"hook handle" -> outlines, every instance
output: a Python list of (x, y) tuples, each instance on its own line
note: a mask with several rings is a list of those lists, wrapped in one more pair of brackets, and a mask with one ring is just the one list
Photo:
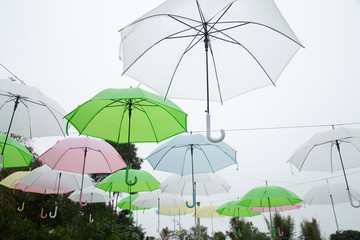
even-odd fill
[(23, 201), (22, 206), (20, 209), (18, 206), (17, 210), (20, 212), (24, 210), (24, 203)]
[(240, 230), (239, 228), (237, 231), (238, 236), (241, 237), (242, 235), (241, 231)]
[(276, 237), (276, 233), (273, 227), (271, 227), (271, 232), (273, 237)]
[(94, 221), (94, 217), (93, 219), (90, 212), (89, 218), (89, 222), (93, 223), (92, 222)]
[(284, 236), (284, 232), (280, 230), (280, 227), (278, 227), (278, 230), (279, 236)]
[(52, 212), (49, 212), (49, 216), (52, 218), (55, 218), (57, 216), (57, 212), (58, 206), (55, 206), (54, 214), (52, 216)]
[(41, 209), (41, 213), (40, 217), (43, 219), (47, 218), (47, 214), (43, 215), (43, 208)]
[(360, 201), (358, 201), (359, 203), (359, 205), (355, 205), (353, 201), (352, 196), (349, 189), (347, 189), (348, 191), (348, 195), (351, 206), (355, 208), (359, 208), (360, 206)]
[(83, 205), (82, 200), (82, 194), (83, 194), (81, 190), (79, 202), (80, 206), (85, 207), (88, 203), (88, 202), (86, 199)]
[(222, 129), (220, 129), (220, 133), (221, 133), (220, 137), (218, 139), (211, 137), (210, 117), (210, 115), (208, 112), (206, 115), (206, 131), (208, 140), (214, 143), (217, 143), (222, 141), (225, 137), (225, 131)]
[(128, 177), (129, 179), (129, 165), (127, 165), (126, 168), (126, 172), (125, 181), (128, 186), (134, 186), (137, 182), (137, 178), (138, 177), (134, 176), (134, 182), (130, 181), (129, 181)]
[(189, 208), (193, 208), (195, 206), (196, 202), (195, 196), (195, 192), (193, 192), (193, 204), (191, 205), (190, 206), (187, 200), (186, 202), (186, 206)]

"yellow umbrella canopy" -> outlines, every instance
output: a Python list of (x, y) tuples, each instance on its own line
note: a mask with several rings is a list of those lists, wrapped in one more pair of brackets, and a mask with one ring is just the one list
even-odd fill
[(29, 171), (18, 171), (11, 174), (2, 180), (0, 183), (2, 185), (9, 188), (14, 188), (14, 184), (18, 183), (17, 182), (31, 172)]
[(198, 209), (197, 215), (196, 213), (197, 218), (215, 218), (226, 217), (226, 216), (218, 214), (216, 211), (219, 207), (220, 206), (216, 206), (211, 205), (207, 206), (201, 207)]
[(194, 208), (188, 208), (184, 203), (183, 205), (171, 207), (167, 207), (161, 208), (160, 207), (159, 214), (166, 215), (183, 215), (190, 214), (194, 213)]

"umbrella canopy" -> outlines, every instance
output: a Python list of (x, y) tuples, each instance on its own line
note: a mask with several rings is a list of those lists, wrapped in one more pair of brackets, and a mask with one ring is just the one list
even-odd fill
[(218, 206), (209, 205), (209, 206), (200, 207), (197, 212), (196, 215), (197, 218), (216, 218), (225, 217), (224, 215), (220, 215), (216, 210), (220, 207)]
[(145, 158), (150, 163), (154, 170), (157, 170), (174, 173), (182, 176), (190, 174), (209, 173), (218, 171), (233, 164), (237, 164), (236, 153), (234, 149), (224, 142), (216, 143), (210, 142), (204, 135), (198, 134), (190, 134), (186, 135), (179, 135), (172, 138), (172, 139), (156, 148), (150, 155)]
[(5, 178), (1, 181), (0, 180), (0, 184), (6, 187), (10, 188), (14, 188), (14, 185), (18, 182), (24, 177), (31, 172), (29, 171), (18, 171), (11, 174)]
[(217, 208), (216, 212), (221, 215), (235, 217), (249, 217), (256, 216), (262, 214), (259, 212), (251, 211), (251, 208), (249, 207), (240, 206), (238, 205), (238, 201), (231, 201), (221, 205), (221, 206)]
[(151, 93), (139, 88), (131, 88), (127, 89), (106, 89), (100, 92), (88, 101), (79, 106), (64, 117), (78, 130), (80, 134), (101, 138), (118, 143), (153, 142), (159, 142), (187, 130), (187, 114), (182, 111), (179, 107), (169, 100), (166, 100), (162, 97)]
[(129, 169), (128, 173), (130, 181), (136, 177), (137, 177), (137, 181), (135, 185), (128, 186), (125, 181), (126, 175), (126, 170), (121, 170), (111, 174), (101, 181), (96, 187), (105, 191), (110, 192), (122, 192), (131, 193), (147, 191), (152, 191), (159, 188), (160, 183), (149, 173), (145, 171), (141, 170)]
[(103, 173), (110, 173), (115, 172), (126, 167), (126, 165), (124, 161), (117, 151), (109, 143), (90, 137), (81, 137), (77, 138), (66, 138), (58, 142), (37, 158), (54, 169), (84, 174)]
[[(16, 140), (10, 137), (8, 137), (4, 134), (0, 134), (0, 151), (3, 152), (3, 157), (1, 162), (0, 163), (2, 164), (3, 168), (26, 167), (30, 164), (33, 157), (31, 153), (29, 151), (23, 144)], [(5, 146), (5, 140), (6, 142), (6, 149)]]
[(75, 202), (79, 202), (80, 200), (80, 195), (82, 194), (82, 201), (86, 201), (89, 203), (95, 203), (108, 202), (112, 200), (112, 198), (109, 198), (109, 194), (108, 194), (104, 191), (95, 187), (96, 186), (90, 186), (92, 187), (88, 187), (82, 190), (82, 193), (81, 192), (80, 190), (77, 190), (70, 194), (68, 198)]
[[(63, 118), (66, 112), (59, 104), (44, 94), (36, 87), (30, 86), (12, 81), (8, 79), (0, 79), (0, 116), (1, 114), (0, 129), (3, 132), (10, 132), (14, 134), (30, 138), (36, 137), (55, 136), (65, 136), (66, 120)], [(9, 129), (9, 124), (11, 125), (11, 129)]]
[(274, 85), (285, 67), (301, 46), (299, 41), (285, 20), (274, 2), (257, 0), (251, 1), (223, 0), (168, 0), (162, 4), (120, 30), (121, 36), (121, 58), (123, 62), (123, 72), (168, 98), (178, 98), (207, 100), (207, 114), (209, 114), (209, 100), (223, 101), (258, 88), (270, 85)]
[(184, 204), (181, 205), (172, 207), (168, 207), (160, 208), (160, 210), (158, 212), (159, 214), (164, 215), (181, 215), (192, 214), (194, 213), (194, 209), (193, 208), (189, 208)]
[[(19, 182), (14, 185), (14, 187), (26, 192), (31, 192), (45, 194), (56, 194), (67, 193), (75, 190), (79, 190), (82, 182), (83, 175), (74, 173), (67, 172), (63, 171), (53, 170), (47, 165), (44, 165), (33, 170), (23, 178)], [(92, 178), (85, 174), (83, 182), (84, 187), (88, 187), (93, 186)]]
[(316, 134), (294, 152), (288, 162), (300, 170), (313, 171), (319, 171), (332, 172), (342, 170), (345, 178), (346, 188), (348, 191), (348, 196), (350, 203), (353, 207), (360, 208), (360, 200), (356, 206), (353, 202), (352, 196), (347, 179), (346, 170), (351, 168), (360, 167), (360, 161), (357, 160), (360, 158), (360, 129), (343, 128), (341, 127), (334, 129), (334, 130), (322, 132)]
[[(213, 173), (205, 173), (201, 174), (194, 174), (194, 180), (196, 183), (196, 191), (197, 195), (201, 195), (208, 196), (218, 194), (229, 193), (231, 186), (220, 176)], [(160, 188), (163, 193), (167, 193), (178, 194), (182, 196), (185, 195), (192, 195), (192, 180), (191, 175), (182, 176), (178, 175), (172, 175), (166, 179), (161, 183)]]
[(134, 194), (130, 196), (128, 196), (122, 199), (116, 204), (120, 209), (133, 210), (140, 210), (151, 209), (149, 208), (141, 207), (131, 204), (130, 205), (130, 201), (132, 204), (139, 196), (139, 194)]
[(173, 207), (181, 205), (185, 203), (186, 202), (176, 195), (167, 193), (162, 193), (160, 189), (158, 189), (151, 192), (147, 192), (141, 193), (139, 197), (133, 202), (133, 205), (141, 207), (148, 207), (150, 208), (155, 207), (162, 208), (169, 207)]

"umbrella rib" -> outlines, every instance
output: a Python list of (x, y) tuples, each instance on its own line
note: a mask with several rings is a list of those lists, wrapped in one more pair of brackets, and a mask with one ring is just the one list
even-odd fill
[(186, 156), (187, 153), (190, 148), (189, 144), (187, 147), (186, 145), (186, 149), (183, 157), (183, 162), (182, 160), (183, 164), (182, 165), (181, 176), (183, 176), (184, 172), (184, 168), (185, 164)]
[[(153, 169), (156, 169), (159, 164), (168, 152), (174, 148), (176, 147), (174, 146), (171, 147), (164, 153), (155, 166), (153, 166)], [(158, 152), (162, 150), (163, 149), (159, 149), (157, 152), (153, 152), (152, 155), (153, 155)], [(147, 158), (151, 156), (150, 154)]]
[(64, 137), (65, 135), (65, 133), (62, 128), (60, 123), (54, 113), (47, 104), (43, 103), (43, 105), (47, 110), (48, 108), (48, 110), (54, 118), (61, 131)]
[(210, 40), (209, 45), (210, 51), (212, 59), (214, 69), (215, 73), (215, 76), (218, 88), (218, 92), (220, 99), (221, 104), (223, 104), (223, 99), (222, 97), (220, 84), (218, 74), (217, 68), (216, 66), (214, 53), (212, 47), (211, 41)]
[(121, 142), (120, 141), (121, 128), (123, 124), (124, 119), (126, 111), (130, 110), (129, 109), (129, 105), (127, 101), (126, 102), (126, 103), (124, 107), (123, 112), (121, 116), (121, 120), (119, 121), (119, 125), (117, 137), (117, 143)]
[(206, 159), (213, 173), (215, 173), (215, 172), (210, 162), (210, 161), (207, 156), (205, 152), (200, 146), (201, 145), (194, 145), (195, 147), (196, 148), (202, 152)]
[[(143, 111), (146, 117), (147, 118), (152, 130), (152, 132), (155, 138), (157, 143), (159, 142), (159, 140), (157, 136), (152, 122), (148, 114), (145, 110), (142, 105), (139, 105), (139, 106)], [(165, 109), (158, 105), (158, 107), (159, 107), (165, 110), (166, 111)]]

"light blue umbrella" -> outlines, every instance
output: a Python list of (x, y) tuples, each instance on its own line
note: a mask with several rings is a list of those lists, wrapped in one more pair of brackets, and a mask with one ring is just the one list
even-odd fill
[(177, 135), (168, 142), (161, 145), (157, 148), (146, 158), (154, 169), (157, 170), (174, 173), (182, 176), (185, 175), (192, 174), (193, 192), (193, 202), (192, 206), (186, 205), (193, 208), (196, 204), (196, 200), (194, 174), (215, 172), (233, 164), (237, 164), (236, 155), (236, 151), (234, 149), (224, 142), (214, 143), (209, 141), (206, 136), (199, 134), (192, 134), (188, 135)]

